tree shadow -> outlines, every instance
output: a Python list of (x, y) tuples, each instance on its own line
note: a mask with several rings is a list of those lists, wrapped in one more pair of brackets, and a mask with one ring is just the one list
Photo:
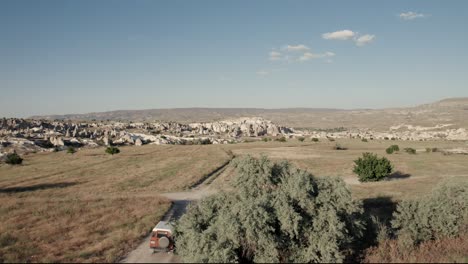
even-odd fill
[(402, 171), (397, 171), (393, 173), (388, 176), (387, 176), (386, 180), (390, 181), (394, 180), (405, 179), (411, 177), (411, 174), (400, 172)]
[(79, 182), (60, 182), (58, 183), (44, 184), (40, 184), (28, 186), (11, 187), (7, 188), (0, 188), (0, 193), (15, 193), (33, 191), (48, 189), (59, 188), (64, 188), (80, 184)]
[(367, 249), (378, 244), (377, 235), (381, 226), (386, 226), (389, 228), (391, 225), (390, 221), (395, 210), (397, 206), (397, 202), (393, 201), (391, 197), (387, 196), (379, 196), (374, 198), (367, 198), (362, 200), (363, 204), (364, 214), (364, 220), (366, 227), (365, 231), (362, 238), (354, 246), (355, 252), (347, 258), (346, 262), (361, 262), (366, 250)]

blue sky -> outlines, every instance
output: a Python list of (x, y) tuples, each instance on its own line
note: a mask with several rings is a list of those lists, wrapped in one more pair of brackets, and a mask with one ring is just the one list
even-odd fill
[(0, 116), (13, 116), (22, 117), (38, 114), (81, 113), (122, 109), (138, 109), (184, 107), (253, 107), (276, 108), (295, 107), (378, 108), (396, 106), (409, 106), (449, 97), (468, 96), (468, 1), (112, 1), (5, 1), (0, 1)]

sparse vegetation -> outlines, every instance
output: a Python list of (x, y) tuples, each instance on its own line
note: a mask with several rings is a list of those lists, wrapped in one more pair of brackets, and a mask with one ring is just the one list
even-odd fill
[(416, 150), (413, 148), (406, 148), (403, 150), (409, 154), (416, 154)]
[(8, 164), (13, 165), (18, 165), (22, 164), (23, 160), (17, 153), (9, 153), (11, 154), (7, 154), (5, 162)]
[(283, 136), (274, 140), (281, 142), (286, 142), (287, 141), (285, 137)]
[(110, 160), (101, 148), (91, 149), (84, 149), (72, 159), (66, 159), (66, 151), (55, 153), (45, 153), (27, 156), (28, 166), (8, 166), (0, 163), (0, 262), (46, 263), (119, 262), (124, 255), (137, 246), (160, 219), (171, 205), (169, 200), (154, 194), (172, 191), (181, 191), (199, 181), (203, 177), (230, 159), (229, 153), (222, 150), (221, 146), (161, 146), (149, 145), (141, 148), (128, 147)]
[(378, 158), (376, 154), (370, 153), (363, 153), (363, 156), (354, 161), (355, 164), (353, 172), (358, 175), (359, 181), (364, 182), (375, 181), (379, 181), (383, 179), (389, 175), (392, 171), (393, 167), (389, 160), (386, 157)]
[(76, 149), (73, 147), (68, 147), (67, 150), (68, 155), (69, 154), (73, 154), (76, 153)]
[(296, 169), (288, 162), (274, 163), (263, 156), (259, 159), (248, 157), (237, 162), (238, 174), (234, 182), (235, 193), (224, 193), (209, 197), (190, 207), (187, 213), (181, 218), (176, 227), (177, 250), (183, 261), (187, 262), (342, 262), (353, 249), (353, 243), (362, 237), (364, 227), (361, 219), (363, 210), (360, 203), (352, 199), (351, 194), (342, 180), (338, 178), (316, 178), (305, 171)]
[(112, 146), (110, 146), (106, 148), (105, 152), (111, 155), (117, 154), (120, 153), (120, 149), (116, 147)]

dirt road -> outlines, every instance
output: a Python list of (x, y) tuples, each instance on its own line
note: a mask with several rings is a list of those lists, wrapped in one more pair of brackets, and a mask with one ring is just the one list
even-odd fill
[[(211, 182), (222, 173), (229, 163), (228, 162), (205, 178), (193, 188), (187, 191), (161, 194), (159, 195), (164, 196), (173, 201), (172, 207), (171, 207), (162, 220), (166, 221), (179, 219), (185, 212), (188, 205), (193, 201), (198, 200), (206, 196), (208, 196), (217, 192), (216, 188), (211, 188)], [(149, 234), (136, 249), (130, 252), (121, 262), (124, 263), (179, 263), (181, 262), (180, 258), (172, 253), (165, 253), (161, 252), (157, 253), (153, 253), (153, 250), (149, 248), (150, 234)]]

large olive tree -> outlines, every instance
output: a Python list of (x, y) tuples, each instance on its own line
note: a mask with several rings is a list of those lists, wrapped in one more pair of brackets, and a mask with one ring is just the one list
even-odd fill
[(190, 206), (189, 210), (179, 221), (176, 226), (176, 251), (184, 261), (193, 262), (342, 262), (351, 251), (353, 242), (361, 237), (363, 232), (362, 205), (351, 198), (351, 193), (340, 178), (317, 178), (305, 171), (297, 169), (287, 162), (275, 163), (264, 157), (259, 159), (248, 157), (236, 162), (238, 174), (233, 185), (235, 191), (212, 196)]

